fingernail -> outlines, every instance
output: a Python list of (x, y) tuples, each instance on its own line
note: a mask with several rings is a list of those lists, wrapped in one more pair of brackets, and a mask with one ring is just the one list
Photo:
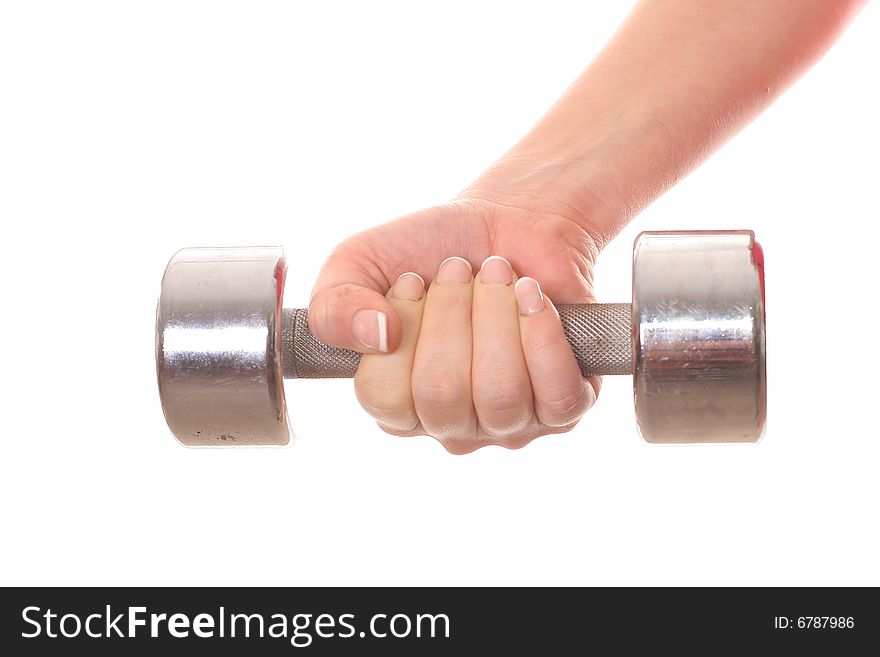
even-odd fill
[(438, 284), (456, 284), (471, 283), (473, 276), (473, 271), (469, 262), (463, 258), (457, 257), (450, 257), (442, 262), (435, 280)]
[(512, 268), (509, 262), (501, 256), (491, 256), (482, 263), (480, 277), (482, 282), (488, 284), (497, 284), (510, 285), (512, 281)]
[(385, 313), (373, 310), (363, 309), (354, 314), (352, 331), (353, 336), (367, 348), (384, 353), (388, 352), (387, 319)]
[(399, 277), (392, 288), (391, 296), (396, 299), (412, 301), (419, 301), (424, 294), (425, 288), (424, 280), (418, 274), (411, 272), (406, 272)]
[(545, 304), (542, 292), (538, 283), (535, 279), (528, 277), (523, 277), (518, 280), (514, 288), (518, 306), (521, 314), (527, 316), (540, 312), (545, 308)]

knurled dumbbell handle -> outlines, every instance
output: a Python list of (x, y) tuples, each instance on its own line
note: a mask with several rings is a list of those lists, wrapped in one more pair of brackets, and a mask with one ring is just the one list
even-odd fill
[[(631, 304), (616, 304), (593, 304), (563, 305), (558, 308), (564, 330), (583, 375), (632, 375), (631, 335)], [(359, 353), (326, 345), (318, 341), (308, 328), (308, 311), (304, 309), (284, 309), (282, 316), (282, 360), (285, 378), (350, 378), (354, 376), (360, 360)]]

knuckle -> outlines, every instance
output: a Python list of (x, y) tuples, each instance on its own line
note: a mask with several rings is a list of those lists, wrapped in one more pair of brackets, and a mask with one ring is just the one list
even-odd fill
[(445, 446), (468, 433), (473, 423), (473, 406), (470, 394), (470, 386), (466, 375), (447, 370), (435, 369), (428, 369), (414, 373), (412, 385), (414, 403), (422, 425), (429, 434), (442, 442)]
[(483, 411), (478, 413), (480, 424), (486, 434), (495, 439), (494, 443), (503, 446), (516, 443), (520, 435), (528, 426), (531, 420), (531, 409), (524, 408), (522, 409), (511, 409), (503, 411), (496, 410), (492, 412)]
[(476, 451), (485, 445), (485, 443), (472, 441), (435, 436), (435, 438), (444, 448), (447, 452), (453, 455), (465, 455)]
[(344, 286), (337, 290), (328, 300), (326, 305), (327, 315), (330, 320), (334, 322), (342, 322), (350, 312), (352, 305), (355, 302), (353, 290), (350, 286)]
[(492, 444), (507, 448), (515, 449), (519, 446), (520, 442), (519, 434), (528, 426), (530, 417), (526, 415), (522, 416), (487, 420), (481, 418), (480, 423), (485, 433), (495, 439)]
[(474, 395), (475, 402), (485, 413), (504, 415), (517, 415), (530, 406), (531, 398), (531, 387), (529, 382), (512, 377), (499, 376), (490, 379), (475, 386)]
[(486, 433), (494, 438), (513, 442), (531, 421), (532, 413), (532, 395), (530, 382), (508, 377), (497, 377), (478, 387), (474, 392), (475, 402), (481, 425)]
[(575, 389), (558, 394), (547, 399), (542, 402), (542, 423), (548, 426), (557, 427), (565, 427), (577, 422), (588, 410), (588, 400), (582, 389)]
[(579, 418), (567, 424), (556, 426), (548, 427), (553, 429), (552, 433), (557, 434), (563, 434), (571, 432), (575, 428), (581, 419)]
[(386, 434), (398, 437), (411, 437), (418, 434), (417, 427), (418, 429), (418, 424), (411, 425), (397, 426), (391, 425), (381, 421), (377, 421), (377, 426)]
[(435, 369), (429, 369), (413, 373), (412, 394), (418, 405), (427, 409), (443, 411), (445, 412), (457, 409), (461, 406), (470, 403), (470, 397), (467, 383), (464, 376), (447, 370)]
[(530, 436), (526, 437), (514, 437), (501, 441), (493, 443), (508, 450), (517, 450), (521, 449), (532, 442), (537, 436)]

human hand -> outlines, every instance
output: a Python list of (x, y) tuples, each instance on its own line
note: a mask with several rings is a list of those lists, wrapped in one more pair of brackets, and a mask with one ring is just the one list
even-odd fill
[(334, 251), (322, 271), (313, 294), (309, 315), (312, 332), (322, 341), (366, 353), (354, 381), (359, 401), (387, 433), (407, 436), (427, 434), (435, 437), (452, 453), (467, 453), (490, 443), (517, 449), (540, 435), (570, 431), (595, 400), (600, 380), (581, 376), (553, 303), (584, 303), (592, 300), (592, 273), (599, 241), (578, 223), (563, 215), (468, 199), (421, 211), (349, 238)]

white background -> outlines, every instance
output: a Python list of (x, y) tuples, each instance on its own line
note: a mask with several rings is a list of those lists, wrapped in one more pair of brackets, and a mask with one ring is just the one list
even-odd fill
[(629, 3), (545, 2), (536, 3), (424, 3), (8, 2), (0, 10), (0, 224), (2, 228), (2, 421), (0, 463), (0, 583), (145, 585), (520, 584), (880, 584), (878, 517), (880, 443), (876, 395), (877, 264), (880, 6), (869, 6), (822, 63), (738, 138), (638, 218), (601, 257), (597, 278), (600, 301), (627, 299), (632, 239), (640, 229), (754, 228), (767, 258), (769, 430), (757, 446), (651, 446), (636, 435), (629, 379), (607, 379), (598, 405), (571, 435), (542, 438), (520, 452), (488, 448), (468, 457), (451, 457), (433, 440), (387, 437), (359, 410), (349, 382), (288, 382), (287, 394), (297, 438), (289, 449), (195, 450), (178, 446), (165, 427), (155, 385), (153, 319), (160, 278), (168, 257), (182, 245), (284, 244), (290, 261), (288, 305), (303, 305), (323, 259), (334, 244), (355, 231), (451, 197), (522, 135), (589, 61), (628, 11)]

